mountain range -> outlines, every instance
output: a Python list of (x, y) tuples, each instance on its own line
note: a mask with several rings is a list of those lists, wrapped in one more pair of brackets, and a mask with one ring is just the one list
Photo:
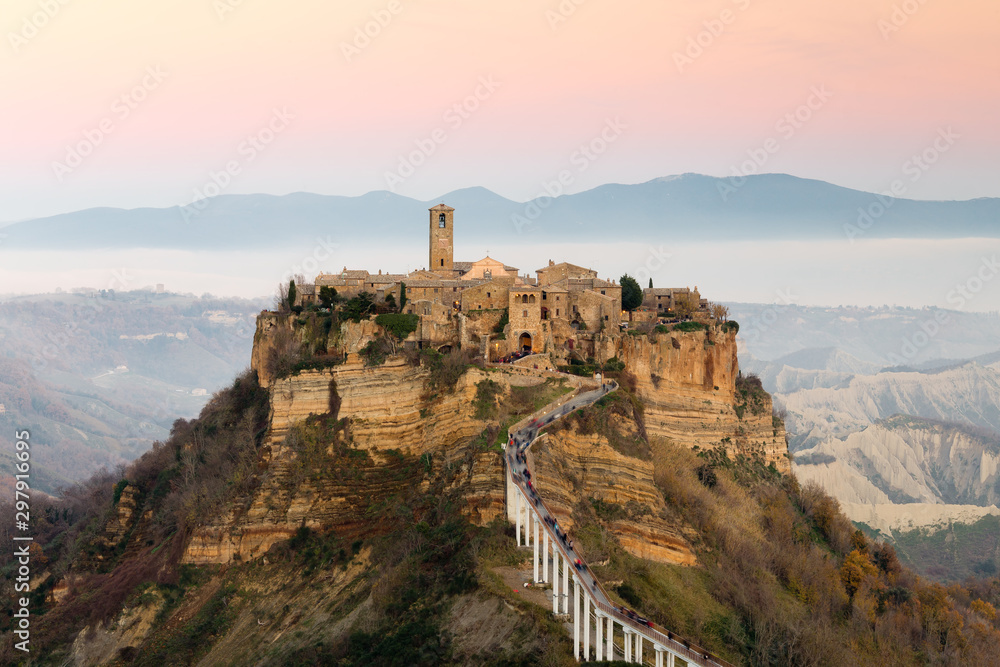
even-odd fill
[(644, 240), (651, 231), (683, 240), (842, 239), (860, 236), (867, 238), (947, 238), (1000, 237), (1000, 198), (983, 198), (966, 201), (922, 201), (891, 198), (822, 182), (779, 174), (750, 175), (743, 182), (689, 173), (636, 184), (607, 184), (580, 193), (515, 202), (481, 187), (461, 189), (424, 202), (383, 190), (353, 197), (298, 193), (281, 196), (261, 194), (222, 195), (182, 207), (122, 209), (96, 208), (9, 224), (3, 228), (5, 247), (32, 249), (161, 248), (196, 250), (266, 248), (309, 241), (334, 231), (341, 241), (379, 240), (390, 230), (397, 241), (422, 243), (425, 231), (422, 225), (413, 226), (414, 214), (442, 201), (458, 209), (470, 241), (493, 240), (506, 233), (512, 238), (565, 239), (568, 233), (584, 239), (606, 234), (611, 220), (618, 240)]

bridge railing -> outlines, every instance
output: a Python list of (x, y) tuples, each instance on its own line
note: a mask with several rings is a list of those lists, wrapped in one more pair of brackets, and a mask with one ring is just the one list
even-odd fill
[[(696, 644), (672, 632), (663, 633), (638, 622), (612, 605), (599, 601), (594, 595), (594, 605), (624, 627), (628, 627), (648, 640), (660, 645), (689, 662), (700, 665), (723, 667), (734, 667), (731, 663), (715, 656)], [(550, 525), (541, 520), (543, 531), (549, 535), (552, 543), (563, 555), (567, 564), (576, 562)], [(519, 481), (511, 477), (515, 485), (523, 495), (528, 506), (541, 507), (551, 516), (555, 516), (545, 503), (540, 494), (537, 495), (537, 503), (532, 503), (527, 492), (523, 486), (523, 480)], [(538, 411), (543, 415), (556, 409), (570, 400), (586, 392), (580, 389), (560, 398), (555, 405), (550, 404)], [(595, 585), (607, 601), (611, 598), (589, 565), (581, 560), (581, 566), (586, 569)], [(512, 434), (531, 422), (525, 420), (509, 430)], [(612, 381), (613, 385), (612, 390), (619, 388), (616, 382)], [(507, 474), (512, 474), (509, 465)], [(537, 508), (533, 513), (538, 514)]]

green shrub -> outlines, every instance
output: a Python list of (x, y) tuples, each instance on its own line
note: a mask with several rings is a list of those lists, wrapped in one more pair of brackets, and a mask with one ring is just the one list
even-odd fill
[(415, 314), (391, 313), (377, 315), (375, 322), (400, 340), (404, 339), (416, 330), (419, 325), (420, 316)]
[(365, 360), (365, 365), (368, 367), (380, 366), (384, 364), (391, 349), (391, 345), (383, 338), (373, 340), (369, 341), (367, 345), (359, 351), (360, 356)]
[(673, 327), (675, 331), (686, 332), (690, 332), (708, 330), (708, 325), (700, 322), (690, 321), (686, 321), (677, 324)]
[(494, 326), (493, 331), (495, 333), (502, 334), (505, 328), (509, 322), (509, 309), (505, 308), (501, 317), (496, 326)]
[(624, 370), (625, 366), (624, 362), (620, 361), (617, 357), (612, 357), (605, 362), (602, 369), (606, 372), (619, 372)]
[(738, 333), (740, 328), (738, 322), (732, 320), (725, 322), (722, 326), (722, 332), (727, 333), (732, 330), (734, 333)]
[(113, 504), (117, 505), (120, 500), (121, 495), (123, 491), (128, 485), (129, 483), (127, 479), (121, 479), (115, 486), (113, 492)]

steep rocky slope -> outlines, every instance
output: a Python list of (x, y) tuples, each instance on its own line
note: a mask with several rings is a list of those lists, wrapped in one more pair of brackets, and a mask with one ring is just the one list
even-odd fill
[(742, 390), (736, 385), (740, 375), (735, 334), (712, 329), (708, 332), (653, 334), (649, 336), (624, 336), (615, 340), (614, 352), (637, 379), (637, 393), (644, 405), (645, 425), (649, 436), (662, 437), (689, 447), (712, 448), (722, 443), (731, 455), (761, 455), (781, 472), (789, 470), (784, 424), (774, 418), (771, 397), (762, 391)]
[[(274, 542), (288, 539), (300, 525), (334, 527), (348, 533), (374, 499), (388, 500), (413, 482), (401, 457), (422, 457), (429, 471), (458, 466), (471, 519), (484, 525), (503, 512), (502, 462), (495, 450), (469, 454), (455, 446), (470, 440), (486, 428), (485, 420), (475, 418), (471, 409), (477, 386), (488, 374), (473, 369), (462, 376), (453, 392), (432, 396), (426, 390), (427, 371), (396, 359), (374, 369), (357, 362), (325, 370), (306, 371), (274, 382), (271, 394), (271, 427), (262, 463), (266, 468), (263, 481), (246, 508), (236, 508), (196, 529), (184, 558), (191, 563), (225, 563), (235, 559), (247, 560), (263, 554)], [(328, 477), (321, 468), (324, 457), (337, 457), (348, 442), (359, 452), (358, 477), (340, 479)], [(541, 379), (492, 373), (490, 377), (508, 387), (540, 384)], [(323, 416), (322, 421), (307, 429), (295, 430), (311, 416)]]
[[(817, 481), (837, 497), (851, 517), (882, 529), (944, 522), (962, 512), (957, 506), (976, 506), (984, 508), (983, 512), (969, 511), (966, 517), (977, 518), (1000, 502), (1000, 439), (990, 431), (909, 417), (897, 416), (877, 423), (841, 439), (830, 439), (815, 447), (797, 453), (795, 469), (800, 479)], [(906, 509), (890, 510), (884, 505), (905, 505)], [(923, 505), (949, 506), (950, 512), (943, 507), (936, 508)]]
[(899, 413), (927, 419), (956, 422), (1000, 431), (1000, 372), (971, 362), (960, 367), (936, 372), (886, 372), (871, 376), (855, 376), (845, 387), (809, 389), (779, 396), (787, 411), (790, 428), (794, 431), (793, 451), (810, 447), (831, 436), (837, 437), (863, 429), (873, 422)]
[[(120, 571), (139, 578), (170, 571), (174, 552), (184, 572), (202, 574), (185, 598), (158, 583), (109, 625), (98, 614), (88, 633), (99, 638), (95, 643), (77, 638), (70, 652), (79, 664), (98, 664), (134, 654), (154, 656), (176, 648), (176, 637), (201, 633), (219, 620), (207, 653), (185, 643), (184, 654), (210, 661), (242, 661), (258, 635), (278, 644), (282, 656), (302, 650), (302, 643), (281, 637), (303, 619), (322, 626), (342, 649), (348, 630), (384, 627), (385, 589), (398, 590), (406, 576), (385, 567), (417, 544), (420, 551), (443, 549), (445, 568), (462, 566), (452, 539), (471, 540), (468, 526), (479, 526), (490, 563), (518, 564), (505, 532), (504, 470), (499, 448), (508, 427), (574, 387), (594, 381), (530, 367), (475, 367), (461, 351), (445, 358), (433, 352), (389, 357), (374, 364), (357, 351), (384, 333), (372, 322), (349, 324), (330, 334), (338, 353), (268, 374), (283, 345), (312, 345), (314, 334), (291, 329), (289, 323), (266, 313), (259, 320), (252, 363), (267, 386), (265, 390), (249, 374), (211, 404), (204, 422), (178, 424), (170, 443), (122, 482), (112, 511), (89, 539), (91, 545), (53, 589), (49, 602), (67, 614), (86, 602), (77, 592), (91, 586), (111, 586)], [(617, 357), (625, 368), (619, 373), (624, 389), (592, 409), (571, 415), (534, 449), (539, 482), (566, 526), (585, 533), (593, 520), (631, 557), (682, 569), (702, 565), (696, 547), (704, 538), (670, 508), (656, 477), (667, 472), (657, 453), (676, 448), (715, 452), (714, 465), (731, 457), (767, 468), (769, 476), (788, 469), (783, 426), (772, 418), (770, 396), (740, 380), (734, 336), (715, 327), (708, 331), (642, 336), (604, 336), (606, 358)], [(441, 655), (464, 655), (459, 664), (477, 664), (476, 651), (513, 650), (510, 634), (524, 631), (525, 615), (493, 608), (510, 592), (491, 583), (493, 574), (480, 570), (477, 583), (454, 591), (471, 595), (446, 604), (486, 610), (509, 630), (465, 648), (450, 642)], [(273, 584), (289, 577), (288, 561), (347, 569), (312, 583), (327, 590), (333, 601), (319, 609), (306, 589), (287, 594)], [(239, 462), (199, 472), (199, 462), (218, 455), (205, 448), (221, 447)], [(291, 622), (280, 618), (277, 599), (299, 609)], [(454, 616), (451, 621), (434, 623), (433, 634), (467, 622)], [(213, 484), (198, 475), (232, 475)], [(452, 585), (441, 579), (435, 594), (440, 595)], [(236, 409), (243, 395), (255, 407)], [(544, 640), (528, 651), (546, 651)]]

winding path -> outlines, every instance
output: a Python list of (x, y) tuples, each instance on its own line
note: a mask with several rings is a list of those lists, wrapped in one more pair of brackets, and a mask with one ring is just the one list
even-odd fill
[[(689, 664), (711, 667), (732, 667), (732, 665), (673, 633), (654, 625), (631, 611), (613, 603), (590, 568), (573, 546), (572, 537), (563, 530), (534, 487), (527, 464), (527, 451), (539, 436), (539, 431), (574, 410), (591, 405), (619, 387), (616, 382), (608, 381), (587, 392), (579, 385), (577, 390), (554, 401), (510, 430), (510, 438), (505, 449), (508, 516), (516, 525), (517, 546), (533, 546), (534, 582), (552, 584), (553, 614), (569, 614), (569, 579), (572, 574), (574, 654), (577, 660), (614, 660), (616, 655), (627, 662), (646, 663), (643, 657), (644, 642), (651, 646), (654, 667), (677, 667)], [(617, 626), (621, 628), (620, 643), (615, 643)], [(594, 632), (593, 659), (591, 649), (591, 628)], [(551, 545), (552, 576), (549, 575)]]

